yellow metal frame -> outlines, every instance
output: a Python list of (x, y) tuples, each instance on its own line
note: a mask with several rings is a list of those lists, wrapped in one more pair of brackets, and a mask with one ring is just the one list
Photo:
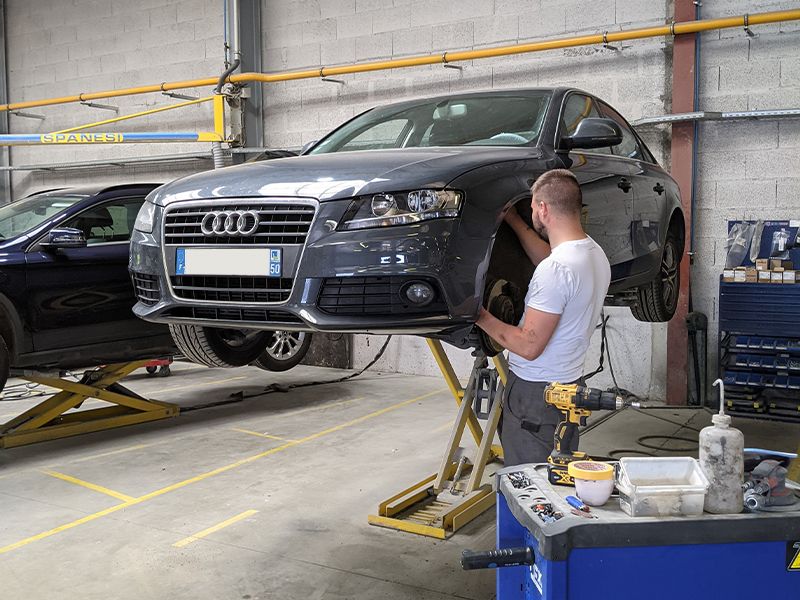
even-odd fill
[[(484, 429), (480, 424), (472, 406), (474, 385), (478, 370), (487, 364), (486, 357), (481, 355), (476, 358), (466, 387), (462, 386), (441, 343), (435, 340), (428, 340), (429, 347), (457, 403), (458, 413), (438, 472), (403, 490), (378, 505), (378, 514), (367, 516), (370, 524), (440, 539), (444, 539), (493, 506), (496, 500), (491, 485), (486, 479), (494, 474), (488, 467), (502, 458), (502, 448), (492, 443), (501, 417), (502, 403), (499, 397), (492, 405)], [(459, 446), (467, 427), (477, 445), (477, 450), (470, 464), (465, 457), (458, 458)], [(497, 391), (501, 398), (507, 379), (507, 363), (501, 353), (492, 359), (502, 384)]]
[[(0, 448), (8, 448), (98, 431), (177, 416), (180, 408), (175, 405), (143, 398), (117, 383), (134, 371), (146, 365), (150, 361), (137, 361), (128, 363), (111, 364), (90, 372), (80, 383), (25, 371), (20, 377), (29, 381), (62, 390), (0, 426)], [(78, 407), (88, 398), (96, 398), (114, 406), (72, 412), (66, 412)]]

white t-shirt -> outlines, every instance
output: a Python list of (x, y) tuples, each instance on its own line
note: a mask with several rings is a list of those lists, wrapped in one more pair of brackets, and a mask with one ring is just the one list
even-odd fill
[[(598, 323), (610, 280), (610, 264), (602, 248), (588, 236), (584, 239), (560, 243), (536, 268), (531, 280), (526, 297), (526, 306), (544, 312), (562, 315), (549, 342), (540, 356), (531, 361), (509, 351), (509, 364), (512, 372), (523, 380), (545, 382), (573, 382), (582, 376), (585, 357), (593, 331)], [(523, 314), (520, 326), (525, 322)]]

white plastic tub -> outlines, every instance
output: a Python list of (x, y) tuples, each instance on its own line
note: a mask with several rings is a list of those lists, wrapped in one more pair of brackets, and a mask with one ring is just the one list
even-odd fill
[(701, 515), (709, 482), (695, 459), (690, 457), (628, 457), (620, 459), (616, 482), (619, 493), (621, 509), (632, 517), (645, 516), (655, 517), (664, 516)]

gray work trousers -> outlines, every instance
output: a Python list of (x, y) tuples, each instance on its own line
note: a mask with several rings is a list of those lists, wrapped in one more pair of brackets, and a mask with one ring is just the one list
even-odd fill
[[(503, 398), (503, 407), (500, 437), (504, 455), (504, 463), (505, 467), (528, 463), (545, 463), (554, 446), (554, 437), (557, 425), (564, 417), (559, 410), (544, 401), (544, 391), (549, 382), (532, 382), (520, 378), (510, 371)], [(574, 451), (578, 449), (579, 436), (576, 431), (570, 450)]]

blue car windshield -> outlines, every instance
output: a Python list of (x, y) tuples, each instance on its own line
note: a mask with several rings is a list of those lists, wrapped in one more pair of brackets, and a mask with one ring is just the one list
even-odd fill
[(0, 207), (0, 239), (9, 239), (23, 234), (35, 228), (42, 223), (87, 197), (85, 196), (66, 196), (34, 195), (4, 206)]
[(413, 104), (405, 103), (401, 106), (389, 106), (371, 110), (355, 118), (331, 133), (310, 150), (307, 154), (320, 154), (345, 151), (450, 146), (534, 146), (538, 141), (551, 93), (546, 91), (515, 94), (490, 94), (421, 101)]

